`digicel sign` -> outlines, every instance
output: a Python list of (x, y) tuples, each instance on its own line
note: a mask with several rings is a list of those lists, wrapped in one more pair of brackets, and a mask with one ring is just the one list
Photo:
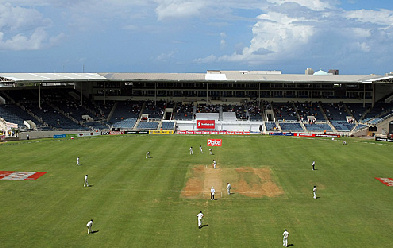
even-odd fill
[(215, 120), (197, 120), (197, 129), (215, 129)]
[(222, 139), (208, 139), (207, 145), (210, 146), (222, 146)]

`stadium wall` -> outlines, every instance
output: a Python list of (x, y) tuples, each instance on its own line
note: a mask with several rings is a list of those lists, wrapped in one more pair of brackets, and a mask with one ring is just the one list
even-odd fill
[(28, 132), (21, 132), (19, 135), (19, 140), (26, 140), (28, 135), (29, 139), (49, 138), (53, 138), (55, 135), (59, 136), (64, 134), (65, 135), (73, 135), (81, 137), (85, 137), (92, 136), (101, 135), (101, 132), (85, 131), (32, 131)]
[(220, 131), (248, 131), (256, 133), (260, 133), (259, 128), (264, 123), (262, 122), (257, 122), (259, 121), (254, 122), (248, 121), (236, 121), (232, 122), (224, 121), (216, 121), (215, 124), (215, 128), (211, 129), (198, 129), (197, 126), (197, 121), (178, 121), (176, 122), (177, 128), (177, 130), (185, 131), (186, 130), (198, 131), (199, 130)]

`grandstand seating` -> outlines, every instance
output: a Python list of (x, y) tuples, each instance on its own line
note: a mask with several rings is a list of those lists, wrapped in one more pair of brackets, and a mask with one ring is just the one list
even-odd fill
[(118, 102), (118, 103), (114, 111), (113, 111), (111, 119), (109, 120), (109, 124), (113, 125), (114, 128), (117, 128), (130, 129), (134, 128), (136, 122), (139, 117), (143, 104), (143, 102), (131, 101), (127, 101), (123, 102)]
[(347, 112), (345, 107), (343, 104), (339, 103), (328, 103), (330, 104), (324, 103), (326, 104), (321, 104), (322, 108), (323, 108), (328, 119), (328, 120), (333, 121), (347, 121), (347, 116), (350, 116), (350, 113)]
[(301, 132), (304, 131), (299, 122), (280, 122), (279, 124), (281, 128), (282, 131), (297, 131)]
[(124, 118), (120, 120), (119, 120), (114, 123), (113, 124), (112, 128), (129, 129), (133, 129), (137, 121), (137, 118)]
[(295, 103), (295, 105), (298, 111), (299, 116), (304, 120), (307, 121), (307, 117), (310, 116), (314, 116), (317, 120), (318, 121), (325, 121), (325, 119), (322, 112), (321, 112), (319, 103), (316, 103), (307, 102), (303, 103)]
[(355, 124), (351, 123), (346, 122), (348, 121), (331, 121), (331, 123), (337, 131), (348, 132), (352, 130), (355, 126)]
[[(356, 122), (348, 123), (347, 117), (352, 116), (361, 123), (369, 125), (375, 125), (393, 113), (393, 104), (381, 102), (375, 104), (373, 108), (369, 105), (349, 103), (317, 103), (307, 102), (303, 103), (295, 102), (258, 102), (254, 100), (240, 104), (239, 102), (218, 104), (207, 104), (179, 103), (160, 101), (106, 101), (104, 105), (103, 100), (92, 102), (88, 98), (82, 99), (84, 103), (80, 107), (80, 94), (71, 88), (61, 89), (49, 88), (41, 91), (41, 110), (38, 105), (38, 89), (22, 89), (23, 93), (17, 90), (2, 92), (2, 97), (13, 104), (0, 105), (0, 116), (6, 120), (23, 126), (23, 120), (33, 120), (39, 129), (51, 130), (55, 129), (62, 130), (80, 130), (116, 128), (125, 129), (157, 129), (167, 107), (173, 109), (173, 117), (166, 117), (176, 120), (192, 120), (196, 117), (200, 119), (213, 119), (217, 121), (226, 121), (229, 129), (245, 128), (236, 121), (247, 120), (261, 122), (268, 117), (275, 116), (279, 127), (273, 122), (265, 122), (266, 131), (289, 131), (300, 132), (304, 131), (304, 127), (311, 132), (332, 131), (330, 124), (339, 132), (348, 132), (353, 130), (356, 125), (356, 130), (363, 127)], [(174, 122), (163, 121), (161, 128), (165, 130), (174, 130)], [(309, 115), (316, 116), (316, 123), (306, 124)], [(93, 118), (86, 122), (81, 115), (88, 115)], [(148, 114), (150, 120), (141, 118), (143, 114)], [(302, 118), (306, 126), (301, 125)], [(106, 121), (110, 115), (110, 121)]]
[(136, 127), (139, 129), (145, 129), (156, 130), (158, 128), (158, 124), (160, 123), (156, 122), (139, 122), (138, 126)]
[(273, 108), (275, 115), (276, 119), (279, 121), (287, 120), (298, 121), (297, 113), (292, 103), (273, 103)]
[(0, 105), (0, 117), (6, 120), (6, 121), (18, 124), (19, 127), (23, 127), (24, 125), (24, 120), (32, 120), (34, 123), (34, 118), (33, 118), (25, 112), (19, 107), (15, 105)]
[(370, 106), (371, 105), (365, 105), (367, 106), (363, 107), (363, 104), (357, 103), (347, 103), (345, 104), (352, 115), (355, 119), (355, 120), (359, 121), (365, 113)]
[(323, 131), (332, 131), (331, 127), (326, 123), (314, 123), (312, 124), (304, 124), (307, 130), (310, 131), (314, 132), (314, 131), (318, 132)]
[(266, 130), (267, 131), (274, 131), (278, 130), (277, 126), (275, 122), (265, 122)]
[(193, 104), (178, 104), (174, 113), (174, 119), (179, 120), (192, 120), (194, 115), (194, 108)]
[(174, 130), (175, 126), (175, 123), (173, 122), (162, 122), (162, 130)]
[(158, 119), (162, 119), (166, 106), (166, 102), (161, 101), (157, 101), (156, 104), (152, 101), (146, 101), (145, 106), (143, 110), (143, 114), (148, 114), (150, 119), (151, 118)]

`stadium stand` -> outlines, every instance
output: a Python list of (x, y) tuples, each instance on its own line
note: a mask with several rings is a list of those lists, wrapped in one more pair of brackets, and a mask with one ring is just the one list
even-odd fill
[(325, 131), (329, 132), (332, 131), (331, 127), (326, 123), (314, 123), (312, 124), (304, 124), (305, 128), (309, 131), (314, 132), (321, 132)]
[(287, 132), (287, 131), (296, 132), (302, 132), (304, 131), (299, 122), (280, 122), (279, 124), (281, 128), (281, 130)]
[(294, 121), (298, 121), (297, 113), (293, 105), (294, 104), (287, 102), (289, 103), (272, 103), (272, 104), (276, 118), (279, 121), (285, 121), (289, 120)]
[(192, 120), (195, 113), (194, 106), (193, 104), (183, 104), (179, 103), (181, 104), (177, 104), (176, 109), (174, 115), (174, 119), (179, 120)]
[(158, 128), (159, 122), (139, 122), (138, 127), (137, 125), (137, 129), (146, 130), (154, 130)]
[(174, 130), (175, 126), (175, 122), (162, 122), (162, 126), (161, 129), (164, 130)]
[(267, 131), (274, 131), (278, 130), (278, 128), (275, 122), (265, 122), (266, 130)]

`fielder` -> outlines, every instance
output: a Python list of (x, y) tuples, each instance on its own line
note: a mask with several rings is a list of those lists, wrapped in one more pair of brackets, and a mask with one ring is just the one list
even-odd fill
[(288, 247), (288, 239), (289, 233), (285, 228), (283, 235), (283, 245), (284, 247)]
[(231, 191), (231, 184), (229, 183), (227, 183), (227, 194), (230, 195), (231, 194), (230, 189)]
[(77, 165), (80, 165), (79, 160), (80, 160), (78, 156), (77, 158)]
[(316, 186), (314, 186), (313, 191), (313, 198), (316, 199), (317, 199), (316, 192), (317, 188), (316, 190)]
[(89, 187), (88, 179), (88, 175), (85, 175), (84, 186), (85, 187)]
[(149, 150), (146, 154), (146, 159), (148, 158), (152, 158), (150, 156), (150, 152)]
[(213, 161), (213, 168), (216, 169), (217, 162), (214, 160)]
[(200, 144), (199, 150), (200, 148), (200, 153), (203, 153), (203, 150)]
[(213, 155), (212, 150), (213, 149), (209, 149), (210, 155)]
[(313, 161), (312, 164), (312, 170), (315, 170), (315, 161)]
[(204, 216), (201, 210), (200, 212), (197, 216), (198, 220), (198, 226), (200, 230), (202, 227), (202, 219)]
[(214, 200), (215, 192), (215, 190), (213, 186), (212, 185), (211, 192), (211, 200)]
[(88, 234), (92, 233), (92, 231), (93, 219), (92, 219), (87, 223), (86, 227), (87, 225), (87, 230)]
[(347, 143), (344, 139), (343, 144), (343, 145), (347, 145)]
[(190, 150), (190, 155), (193, 155), (193, 147), (190, 147), (189, 152)]

